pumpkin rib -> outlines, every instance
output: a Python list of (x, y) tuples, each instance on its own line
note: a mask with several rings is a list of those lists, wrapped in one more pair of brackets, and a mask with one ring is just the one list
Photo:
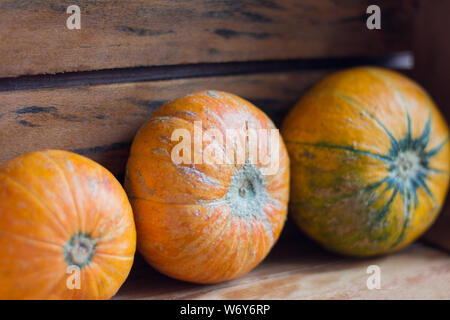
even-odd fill
[[(84, 218), (84, 214), (81, 214), (82, 210), (84, 213), (84, 207), (79, 203), (83, 203), (85, 201), (80, 200), (81, 196), (83, 199), (85, 196), (84, 192), (79, 189), (83, 189), (79, 186), (81, 185), (79, 178), (78, 180), (78, 175), (75, 175), (71, 174), (72, 182), (75, 185), (71, 185), (70, 188), (71, 194), (76, 206), (76, 211), (78, 219), (78, 224), (77, 229), (80, 230), (86, 230), (85, 220)], [(65, 173), (64, 172), (64, 176), (67, 180), (67, 177)], [(80, 209), (83, 208), (83, 210)]]
[(201, 171), (196, 169), (195, 166), (187, 165), (176, 165), (175, 167), (177, 171), (184, 175), (188, 175), (195, 176), (195, 179), (198, 181), (206, 182), (210, 185), (221, 187), (225, 188), (225, 187), (224, 183), (214, 178), (209, 176)]
[[(54, 159), (46, 152), (41, 152), (43, 153), (39, 153), (39, 155), (46, 158), (46, 159), (54, 164), (54, 167), (58, 172), (67, 189), (70, 196), (71, 203), (73, 204), (73, 209), (77, 216), (81, 219), (81, 217), (79, 205), (75, 198), (75, 196), (73, 192), (73, 190), (63, 169), (59, 163)], [(77, 226), (76, 230), (77, 229), (85, 230), (81, 226)]]
[(44, 157), (48, 161), (52, 162), (54, 166), (54, 167), (58, 172), (67, 189), (68, 192), (71, 197), (70, 198), (74, 212), (78, 215), (79, 215), (79, 209), (75, 201), (74, 195), (67, 178), (63, 170), (58, 162), (45, 152), (44, 152), (37, 154), (40, 156)]
[(245, 252), (246, 252), (244, 261), (241, 266), (241, 268), (235, 273), (239, 275), (244, 273), (245, 274), (249, 267), (250, 258), (251, 252), (253, 231), (251, 227), (251, 225), (247, 220), (246, 222), (248, 231), (247, 234), (247, 244)]
[(273, 228), (268, 219), (269, 218), (267, 213), (264, 209), (268, 208), (266, 206), (263, 210), (264, 214), (261, 221), (263, 226), (265, 227), (265, 233), (269, 235), (270, 243), (269, 247), (271, 247), (274, 243), (274, 232)]
[[(270, 248), (271, 247), (271, 243), (267, 246), (266, 236), (267, 230), (263, 230), (263, 232), (259, 232), (258, 235), (258, 242), (263, 244), (260, 246), (258, 246), (259, 250), (260, 250), (263, 257), (265, 257), (269, 252), (270, 251), (266, 248)], [(254, 226), (262, 230), (263, 225), (259, 224), (257, 224)], [(257, 221), (253, 220), (254, 223)], [(272, 242), (273, 237), (272, 239), (271, 237), (271, 242)]]
[[(177, 256), (169, 257), (169, 260), (177, 260), (178, 258), (195, 260), (195, 258), (208, 253), (212, 245), (219, 241), (230, 226), (234, 217), (231, 212), (232, 211), (228, 212), (223, 210), (217, 210), (222, 213), (217, 219), (217, 223), (220, 223), (220, 229), (209, 237), (208, 241), (204, 241), (203, 238), (193, 242), (190, 245), (190, 247), (194, 247), (194, 251), (192, 249), (188, 252), (181, 253)], [(213, 208), (209, 209), (214, 211), (211, 212), (215, 212)]]
[(389, 88), (399, 103), (405, 110), (407, 118), (407, 135), (410, 139), (411, 137), (411, 120), (409, 106), (403, 94), (399, 89), (395, 83), (372, 68), (373, 69), (366, 69), (368, 73), (372, 74), (385, 84), (387, 88)]
[(196, 203), (180, 203), (172, 202), (158, 201), (154, 199), (150, 199), (142, 197), (133, 196), (129, 196), (130, 199), (146, 201), (155, 203), (156, 204), (162, 204), (172, 206), (194, 206), (202, 204), (207, 205), (218, 205), (225, 202), (219, 202), (217, 201), (221, 199), (215, 199), (211, 200), (207, 199), (206, 200), (202, 199), (197, 200), (200, 202)]
[(236, 235), (233, 239), (233, 244), (234, 252), (229, 252), (227, 257), (222, 260), (227, 260), (231, 258), (236, 257), (236, 261), (240, 261), (239, 265), (241, 265), (236, 269), (234, 269), (230, 266), (222, 271), (222, 275), (218, 274), (216, 276), (216, 280), (215, 278), (209, 280), (215, 282), (221, 276), (227, 278), (237, 276), (239, 276), (248, 272), (248, 259), (249, 251), (248, 249), (242, 250), (244, 247), (241, 245), (242, 241), (242, 227), (244, 224), (247, 231), (246, 235), (247, 249), (250, 243), (251, 229), (249, 221), (238, 216), (234, 216), (237, 220), (239, 228), (235, 230)]
[[(242, 221), (238, 219), (238, 228), (236, 229), (236, 233), (235, 242), (233, 242), (234, 252), (230, 252), (229, 256), (223, 260), (225, 260), (234, 259), (240, 263), (239, 267), (235, 269), (230, 263), (227, 269), (222, 270), (223, 275), (222, 276), (227, 278), (232, 276), (236, 274), (239, 274), (245, 264), (244, 260), (242, 256), (246, 254), (246, 250), (242, 250), (242, 231), (243, 233)], [(215, 277), (219, 277), (218, 273)]]
[(446, 137), (439, 145), (435, 147), (431, 150), (425, 153), (430, 157), (433, 156), (440, 152), (442, 148), (446, 145), (449, 140), (449, 137)]
[(338, 91), (334, 94), (341, 97), (358, 108), (366, 113), (369, 117), (373, 119), (376, 123), (386, 134), (389, 138), (391, 145), (399, 146), (392, 132), (388, 129), (384, 123), (380, 120), (371, 112), (365, 107), (360, 103), (353, 99), (349, 96), (345, 94), (339, 93)]
[[(93, 230), (98, 230), (99, 227), (98, 227), (102, 217), (98, 210), (96, 210), (96, 215), (95, 213), (96, 218), (95, 222), (89, 227), (90, 231)], [(100, 200), (101, 197), (102, 199), (103, 194), (98, 196)], [(90, 232), (88, 233), (92, 234), (95, 232)], [(84, 230), (87, 231), (89, 230)], [(103, 190), (102, 192), (104, 192)]]
[[(178, 120), (185, 123), (194, 126), (192, 127), (196, 126), (190, 120), (174, 115), (169, 115), (171, 116), (167, 116), (157, 117), (153, 119), (152, 118), (148, 120), (149, 123), (162, 122), (166, 121), (167, 120)], [(207, 127), (203, 125), (203, 119), (201, 118), (197, 121), (202, 121), (202, 125), (201, 129), (205, 131), (209, 129)]]
[[(387, 214), (388, 214), (393, 202), (394, 202), (397, 195), (399, 191), (396, 189), (394, 189), (391, 196), (385, 204), (377, 214), (376, 220), (380, 221), (385, 218)], [(379, 198), (384, 194), (390, 190), (386, 187), (382, 192), (379, 197)], [(377, 201), (379, 199), (374, 199), (373, 202)]]
[[(180, 260), (190, 257), (193, 259), (197, 256), (202, 255), (205, 248), (220, 237), (222, 229), (221, 229), (214, 233), (210, 233), (209, 236), (211, 241), (205, 242), (203, 237), (199, 237), (196, 241), (191, 242), (185, 246), (183, 252), (181, 252), (177, 255), (173, 254), (165, 258), (171, 260)], [(211, 208), (208, 210), (214, 210), (207, 214), (212, 218), (214, 224), (219, 225), (225, 227), (227, 222), (226, 218), (230, 218), (229, 214), (219, 207), (215, 208)], [(183, 242), (184, 237), (184, 233), (179, 233), (180, 237), (176, 238), (171, 237), (171, 241), (175, 241), (177, 243)], [(153, 231), (148, 229), (144, 231), (149, 234)], [(199, 221), (203, 220), (203, 215), (198, 217)], [(197, 233), (204, 233), (200, 230), (196, 230)], [(149, 251), (145, 248), (143, 248), (144, 251)], [(215, 215), (214, 212), (218, 212)]]
[[(99, 272), (99, 273), (104, 275), (109, 281), (107, 282), (118, 282), (114, 279), (116, 278), (112, 275), (114, 272), (107, 273), (106, 268), (101, 266), (97, 261), (93, 260), (90, 264), (91, 265), (97, 265)], [(119, 288), (121, 286), (117, 286), (116, 293)], [(115, 293), (112, 295), (113, 296)], [(115, 271), (117, 271), (116, 269)]]
[[(95, 211), (95, 218), (96, 216), (95, 222), (94, 222), (88, 227), (86, 226), (82, 231), (92, 235), (92, 236), (96, 233), (95, 230), (99, 230), (100, 229), (99, 224), (103, 217), (100, 213), (101, 211), (99, 210), (100, 208), (96, 206)], [(105, 197), (106, 193), (106, 189), (101, 187), (97, 196), (97, 199), (102, 199)], [(111, 174), (110, 178), (116, 179)], [(99, 248), (98, 243), (96, 249), (98, 250)], [(102, 240), (103, 239), (98, 240), (101, 242)], [(119, 225), (120, 223), (122, 221), (119, 221)]]
[[(253, 246), (258, 249), (262, 255), (262, 259), (263, 259), (268, 255), (270, 251), (270, 246), (267, 250), (266, 245), (264, 234), (263, 232), (259, 232), (255, 233), (255, 229), (261, 227), (257, 220), (253, 219), (253, 220), (249, 222), (251, 233), (250, 232), (251, 239), (250, 237), (251, 242), (255, 241), (256, 245)], [(253, 259), (253, 262), (251, 259), (248, 268), (252, 269), (259, 263), (257, 259)], [(256, 238), (253, 237), (256, 235)]]
[(398, 237), (393, 243), (391, 246), (391, 249), (395, 247), (403, 240), (405, 231), (407, 227), (409, 220), (411, 208), (410, 204), (410, 200), (408, 198), (406, 188), (405, 186), (401, 192), (405, 196), (402, 196), (403, 205), (404, 207), (403, 222), (400, 233)]
[[(221, 269), (219, 274), (217, 273), (212, 276), (206, 272), (202, 275), (199, 276), (198, 281), (206, 283), (210, 281), (216, 281), (215, 279), (226, 277), (233, 265), (229, 264), (222, 268), (220, 268), (220, 264), (222, 261), (226, 261), (238, 254), (236, 243), (240, 240), (239, 234), (240, 230), (240, 222), (239, 224), (239, 228), (224, 228), (225, 232), (232, 230), (232, 241), (229, 247), (234, 248), (233, 250), (228, 250), (223, 254), (214, 256), (217, 257), (211, 261), (208, 266), (209, 272), (214, 271)], [(234, 216), (231, 213), (230, 218), (230, 226), (235, 218), (239, 221), (239, 218)]]
[(238, 255), (242, 255), (242, 256), (239, 261), (240, 261), (240, 266), (232, 273), (236, 274), (240, 274), (242, 270), (246, 267), (246, 262), (248, 251), (249, 250), (240, 250), (243, 248), (242, 243), (243, 240), (241, 234), (242, 236), (242, 230), (244, 226), (247, 231), (246, 238), (246, 242), (248, 246), (248, 239), (247, 239), (249, 235), (248, 230), (248, 221), (245, 219), (239, 219), (239, 228), (237, 231), (238, 236), (237, 239), (238, 242), (236, 246), (236, 250)]
[[(87, 288), (89, 287), (87, 274), (87, 270), (84, 270), (84, 277), (82, 277), (82, 282), (81, 287)], [(87, 299), (87, 292), (88, 292), (87, 290), (85, 291), (80, 292), (81, 294), (79, 298), (82, 299)]]
[[(234, 169), (237, 169), (236, 164), (227, 157), (228, 156), (225, 149), (224, 149), (223, 145), (219, 144), (216, 144), (222, 149), (223, 154), (226, 158), (226, 159)], [(190, 120), (175, 116), (173, 116), (169, 119), (176, 119), (186, 123), (190, 125), (192, 124), (193, 125), (191, 121)], [(201, 129), (204, 131), (208, 130), (210, 128), (208, 128), (204, 125), (203, 124), (202, 118), (200, 118), (200, 121), (202, 121), (202, 125)], [(164, 118), (160, 121), (163, 121), (168, 120), (167, 116), (163, 116), (165, 117), (158, 117), (155, 119)], [(233, 149), (236, 153), (236, 144), (233, 144), (234, 149)], [(224, 131), (226, 127), (225, 127), (221, 129), (222, 133)], [(217, 119), (219, 119), (220, 118), (215, 115), (213, 116)], [(139, 153), (135, 154), (133, 152), (133, 155), (139, 155)], [(149, 157), (146, 155), (141, 155), (144, 157)], [(220, 122), (223, 123), (223, 119), (221, 119)], [(150, 118), (149, 122), (153, 121)], [(212, 116), (212, 113), (208, 114)]]
[[(110, 241), (115, 240), (123, 235), (121, 234), (132, 224), (123, 225), (123, 221), (121, 220), (120, 219), (117, 223), (117, 224), (122, 225), (120, 230), (120, 234), (119, 231), (117, 229), (113, 229), (109, 230), (109, 232), (101, 236), (103, 237), (99, 238), (99, 242), (97, 245), (99, 248), (103, 243), (112, 242)], [(113, 236), (110, 234), (114, 232), (116, 234)], [(121, 219), (125, 219), (127, 218), (122, 216)]]
[(240, 246), (241, 242), (241, 231), (242, 227), (241, 224), (242, 222), (240, 217), (235, 216), (231, 215), (232, 219), (231, 222), (235, 219), (237, 226), (233, 228), (233, 232), (231, 236), (233, 240), (230, 244), (230, 246), (234, 250), (230, 250), (225, 253), (225, 255), (220, 255), (220, 258), (215, 260), (210, 266), (211, 270), (217, 269), (221, 269), (221, 273), (216, 273), (212, 278), (206, 279), (199, 279), (199, 281), (210, 281), (214, 282), (223, 277), (226, 278), (233, 276), (234, 274), (238, 274), (238, 270), (241, 268), (234, 270), (234, 265), (229, 264), (222, 268), (220, 268), (220, 264), (221, 260), (225, 261), (232, 260), (240, 261), (239, 258), (240, 249), (243, 248)]
[[(13, 299), (32, 299), (34, 300), (39, 299), (48, 298), (49, 294), (56, 286), (57, 281), (53, 275), (49, 280), (56, 280), (49, 284), (47, 280), (46, 286), (39, 291), (33, 294), (26, 296), (13, 296)], [(47, 270), (40, 268), (36, 268), (33, 272), (29, 272), (20, 275), (23, 282), (26, 283), (32, 283), (37, 278), (41, 278), (43, 273), (45, 274)], [(54, 260), (52, 265), (47, 267), (48, 268), (54, 267), (58, 262)], [(64, 272), (61, 276), (61, 278), (67, 275)], [(62, 265), (62, 261), (58, 263)], [(26, 261), (29, 263), (31, 261)], [(7, 298), (10, 299), (12, 298)]]
[(114, 258), (120, 260), (133, 260), (134, 258), (134, 256), (124, 256), (113, 254), (111, 254), (105, 253), (97, 249), (96, 254), (107, 257), (112, 258)]
[(248, 251), (249, 246), (251, 233), (250, 229), (251, 229), (249, 221), (245, 219), (240, 219), (239, 222), (240, 227), (239, 232), (239, 236), (241, 234), (241, 230), (243, 224), (244, 225), (246, 230), (247, 230), (246, 237), (246, 245), (247, 245), (245, 250), (240, 250), (244, 248), (241, 244), (243, 240), (241, 236), (237, 237), (238, 239), (238, 243), (235, 247), (237, 252), (243, 255), (240, 260), (240, 266), (235, 270), (228, 275), (228, 277), (233, 276), (233, 274), (238, 276), (244, 274), (248, 272), (248, 262), (250, 251), (249, 249)]
[[(252, 247), (253, 248), (260, 248), (260, 243), (258, 235), (255, 231), (251, 220), (248, 222), (249, 228), (249, 246), (248, 250), (249, 252), (250, 253)], [(257, 257), (257, 254), (251, 255), (249, 254), (249, 255), (250, 259), (249, 258), (246, 264), (246, 269), (249, 270), (253, 269), (256, 264), (258, 264), (258, 260), (254, 258)]]
[[(156, 203), (175, 205), (196, 205), (199, 203), (191, 202), (179, 202), (179, 200), (164, 200), (159, 196), (155, 194), (150, 194), (155, 199), (147, 198), (141, 195), (137, 197), (133, 192), (129, 192), (128, 199), (139, 199)], [(147, 184), (143, 179), (140, 174), (136, 174), (138, 175), (137, 185), (138, 184), (146, 191), (150, 190), (150, 188)], [(195, 201), (203, 201), (203, 203), (214, 202), (218, 199), (199, 199)], [(223, 183), (221, 183), (216, 186), (224, 190), (228, 187)], [(186, 171), (183, 171), (179, 174), (183, 175), (187, 175)], [(177, 167), (177, 172), (181, 172), (178, 169)], [(135, 168), (135, 171), (140, 171)]]
[[(224, 119), (223, 119), (216, 114), (212, 112), (209, 112), (208, 108), (203, 107), (208, 105), (210, 101), (207, 100), (213, 100), (216, 104), (220, 104), (223, 102), (215, 98), (217, 97), (208, 96), (206, 100), (205, 97), (200, 98), (203, 100), (201, 105), (202, 109), (199, 111), (206, 112), (207, 112), (207, 117), (214, 117), (214, 119), (220, 123), (222, 131), (227, 128), (227, 126), (224, 121)], [(190, 110), (189, 111), (176, 109), (176, 112), (174, 112), (174, 116), (175, 115), (182, 113), (186, 114), (187, 111), (191, 115), (193, 114), (198, 117), (195, 120), (199, 119), (203, 121), (203, 117), (199, 116), (198, 113)], [(186, 120), (187, 123), (191, 123), (193, 119), (189, 119), (181, 118), (185, 120)], [(176, 107), (171, 104), (175, 102), (173, 102), (168, 104), (172, 107)]]
[(23, 185), (18, 181), (10, 176), (0, 172), (0, 175), (2, 175), (8, 180), (12, 183), (16, 185), (22, 192), (28, 195), (30, 199), (31, 199), (42, 208), (44, 209), (44, 212), (50, 212), (52, 216), (54, 221), (57, 221), (57, 224), (63, 232), (67, 235), (69, 235), (68, 231), (67, 230), (57, 216), (57, 214), (43, 201), (39, 199), (39, 197), (30, 191)]
[(225, 214), (218, 221), (223, 222), (221, 221), (227, 219), (220, 230), (207, 242), (201, 241), (201, 245), (199, 244), (195, 246), (195, 250), (194, 251), (190, 251), (189, 254), (182, 256), (180, 255), (167, 257), (168, 260), (173, 260), (175, 261), (180, 259), (184, 259), (188, 258), (193, 259), (201, 255), (214, 243), (219, 239), (220, 239), (231, 223), (231, 222), (234, 217), (230, 211), (230, 215)]
[[(53, 285), (48, 287), (47, 290), (43, 290), (42, 292), (37, 295), (37, 297), (42, 297), (51, 298), (51, 297), (54, 293), (58, 287), (61, 287), (61, 282), (64, 282), (65, 283), (66, 274), (62, 273), (59, 277), (55, 278), (57, 279), (54, 283)], [(85, 277), (80, 277), (83, 278)]]
[(40, 239), (36, 239), (29, 236), (20, 235), (20, 234), (4, 230), (0, 230), (0, 234), (4, 235), (8, 235), (24, 241), (29, 242), (32, 244), (37, 245), (45, 245), (51, 247), (52, 249), (56, 249), (61, 252), (61, 245), (56, 244), (52, 242)]
[[(104, 299), (105, 297), (100, 296), (101, 289), (100, 288), (100, 283), (98, 280), (99, 274), (103, 273), (102, 272), (98, 264), (93, 261), (81, 270), (81, 278), (83, 278), (84, 286), (80, 285), (83, 289), (85, 285), (88, 290), (84, 290), (90, 294), (85, 293), (84, 296), (80, 295), (72, 298), (73, 299), (90, 299), (88, 300), (95, 299)], [(62, 292), (66, 293), (68, 291), (64, 290), (65, 284), (60, 287)], [(57, 295), (60, 295), (62, 293), (57, 292)], [(73, 291), (81, 291), (79, 290), (70, 290)], [(75, 294), (78, 292), (70, 292)], [(66, 299), (69, 297), (65, 297)]]
[[(128, 213), (131, 217), (132, 213), (131, 205), (130, 207), (128, 198), (123, 199), (122, 208), (128, 209), (125, 214), (121, 214), (119, 220), (115, 221), (111, 218), (106, 220), (102, 222), (104, 226), (98, 228), (101, 218), (97, 219), (96, 223), (92, 229), (91, 235), (98, 239), (98, 242), (96, 246), (96, 251), (101, 252), (108, 254), (108, 253), (103, 251), (104, 247), (111, 244), (111, 242), (116, 242), (118, 238), (122, 238), (124, 234), (130, 227), (134, 227), (134, 221), (129, 219)], [(101, 228), (106, 226), (108, 230), (105, 234), (102, 230), (99, 235), (96, 230), (101, 230)], [(120, 228), (114, 227), (118, 225), (120, 226)], [(112, 175), (111, 173), (111, 178), (115, 179)], [(124, 221), (128, 219), (128, 222)], [(134, 257), (134, 250), (133, 255)]]
[(269, 196), (267, 200), (267, 203), (269, 203), (275, 206), (276, 206), (281, 209), (285, 208), (285, 207), (281, 202), (281, 201), (277, 199), (272, 196)]
[(448, 170), (443, 170), (434, 168), (430, 168), (427, 170), (431, 173), (438, 174), (449, 175), (450, 173), (450, 171)]
[(396, 139), (395, 139), (393, 134), (381, 120), (380, 120), (361, 103), (350, 97), (348, 94), (342, 93), (338, 91), (332, 91), (328, 89), (322, 89), (316, 91), (312, 93), (310, 93), (311, 96), (316, 95), (323, 94), (327, 94), (335, 96), (341, 98), (347, 102), (348, 103), (354, 106), (368, 115), (387, 135), (392, 143), (392, 142), (396, 143)]
[(284, 175), (286, 171), (286, 167), (283, 168), (277, 172), (277, 174), (266, 176), (267, 185), (269, 186), (274, 180), (280, 178)]
[(319, 142), (312, 143), (299, 141), (292, 141), (286, 140), (287, 143), (290, 144), (289, 143), (309, 146), (313, 147), (324, 148), (335, 149), (339, 149), (371, 157), (372, 158), (383, 161), (383, 162), (388, 163), (392, 161), (389, 157), (371, 152), (369, 151), (357, 149), (349, 146), (333, 145), (328, 145), (327, 143)]
[(98, 270), (98, 264), (94, 263), (91, 264), (87, 265), (85, 269), (85, 277), (87, 281), (92, 289), (91, 294), (94, 297), (101, 298), (100, 296), (100, 292), (101, 292), (99, 287), (100, 283), (99, 283), (94, 275), (98, 273), (95, 270), (96, 265)]
[(254, 225), (256, 220), (252, 219), (254, 220), (248, 222), (250, 231), (249, 234), (249, 243), (251, 243), (253, 248), (256, 248), (255, 254), (251, 255), (251, 259), (247, 262), (246, 266), (247, 270), (251, 270), (252, 269), (259, 263), (257, 258), (256, 260), (255, 257), (258, 257), (258, 253), (260, 253), (263, 259), (265, 258), (269, 251), (265, 248), (265, 243), (261, 241), (262, 232), (257, 232), (258, 230), (259, 224)]

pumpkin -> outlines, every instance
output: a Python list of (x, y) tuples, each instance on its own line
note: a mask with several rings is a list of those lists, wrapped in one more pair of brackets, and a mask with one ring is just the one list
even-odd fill
[(131, 207), (125, 192), (120, 184), (109, 171), (93, 161), (79, 155), (65, 151), (47, 150), (25, 154), (9, 161), (0, 166), (0, 299), (106, 299), (114, 295), (126, 278), (133, 262), (136, 243), (136, 234)]
[(420, 236), (435, 220), (441, 208), (448, 187), (449, 177), (449, 149), (447, 124), (431, 99), (419, 85), (399, 73), (375, 67), (361, 67), (334, 73), (317, 84), (299, 101), (287, 116), (281, 129), (291, 158), (292, 190), (290, 205), (293, 218), (304, 232), (330, 250), (353, 256), (367, 256), (388, 253), (404, 247)]
[[(286, 218), (289, 187), (289, 161), (285, 147), (277, 130), (269, 118), (255, 106), (233, 94), (216, 91), (203, 91), (177, 99), (162, 106), (141, 128), (133, 141), (127, 166), (125, 186), (130, 198), (135, 216), (138, 248), (148, 263), (161, 272), (173, 278), (198, 283), (216, 283), (244, 275), (262, 261), (277, 240)], [(277, 158), (278, 170), (268, 171), (268, 163), (259, 158), (251, 157), (255, 153), (245, 152), (245, 146), (223, 161), (210, 161), (205, 156), (209, 147), (213, 145), (217, 146), (215, 154), (220, 160), (227, 150), (232, 150), (226, 139), (231, 136), (227, 133), (241, 130), (241, 138), (249, 134), (251, 129), (278, 133), (275, 137), (279, 147), (270, 149)], [(173, 153), (187, 155), (192, 148), (192, 155), (185, 161), (174, 161)], [(178, 130), (184, 130), (187, 136), (173, 138)], [(178, 150), (180, 144), (187, 141), (189, 146), (183, 150)], [(208, 137), (207, 133), (215, 130), (217, 135)], [(270, 140), (261, 138), (258, 146)], [(238, 153), (246, 156), (239, 159)]]

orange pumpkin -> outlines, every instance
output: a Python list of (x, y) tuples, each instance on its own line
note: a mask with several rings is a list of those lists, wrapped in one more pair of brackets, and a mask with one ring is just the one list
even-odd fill
[[(183, 97), (162, 106), (139, 131), (133, 142), (127, 168), (125, 186), (130, 198), (135, 216), (138, 238), (138, 249), (152, 266), (165, 274), (178, 279), (200, 283), (215, 283), (244, 275), (264, 259), (278, 238), (286, 217), (289, 185), (289, 162), (284, 145), (279, 134), (276, 138), (279, 144), (276, 155), (279, 162), (278, 170), (269, 174), (262, 174), (268, 164), (258, 158), (251, 162), (250, 152), (245, 153), (245, 161), (239, 161), (237, 154), (229, 162), (211, 161), (195, 161), (195, 156), (200, 158), (214, 140), (217, 144), (217, 154), (226, 149), (227, 130), (239, 129), (246, 134), (252, 129), (276, 130), (270, 119), (251, 103), (232, 94), (216, 91), (203, 91)], [(201, 128), (204, 135), (210, 129), (218, 130), (223, 136), (222, 140), (211, 137), (208, 144), (206, 140), (192, 147), (192, 163), (173, 161), (173, 154), (181, 142), (186, 142), (187, 137), (171, 139), (176, 129), (185, 130), (192, 139), (192, 145), (202, 137), (194, 131)]]
[(379, 68), (366, 67), (347, 70), (335, 73), (322, 80), (301, 99), (287, 117), (281, 130), (291, 156), (292, 184), (291, 204), (292, 215), (301, 229), (328, 249), (350, 255), (367, 256), (391, 252), (406, 246), (422, 234), (433, 223), (439, 212), (445, 197), (449, 181), (449, 159), (448, 127), (436, 106), (423, 89), (411, 80), (395, 72)]
[(109, 171), (93, 161), (73, 153), (62, 151), (48, 150), (26, 154), (6, 162), (0, 168), (0, 299), (107, 299), (115, 294), (128, 275), (134, 258), (136, 236), (131, 207), (124, 191), (120, 184)]

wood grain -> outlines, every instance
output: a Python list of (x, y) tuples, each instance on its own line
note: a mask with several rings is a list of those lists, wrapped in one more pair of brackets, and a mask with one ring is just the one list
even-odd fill
[[(24, 75), (146, 66), (235, 61), (376, 55), (406, 50), (410, 49), (410, 20), (404, 9), (406, 3), (411, 1), (327, 0), (252, 0), (246, 1), (206, 0), (131, 0), (127, 1), (91, 0), (76, 1), (81, 10), (81, 30), (66, 29), (67, 7), (75, 3), (71, 0), (38, 0), (34, 1), (0, 0), (0, 78)], [(382, 9), (382, 30), (368, 30), (366, 26), (366, 8), (376, 2)]]
[(0, 163), (23, 153), (48, 148), (70, 150), (94, 159), (119, 176), (123, 173), (128, 153), (129, 146), (138, 128), (150, 117), (153, 112), (165, 102), (189, 93), (206, 89), (212, 89), (232, 92), (248, 99), (261, 108), (278, 124), (292, 106), (310, 86), (327, 73), (327, 71), (310, 71), (306, 72), (265, 74), (176, 80), (74, 87), (66, 88), (0, 92)]
[[(214, 285), (199, 285), (173, 280), (158, 273), (139, 258), (135, 264), (129, 277), (114, 299), (276, 299), (440, 299), (450, 299), (450, 256), (440, 251), (417, 243), (397, 253), (387, 256), (369, 259), (354, 259), (333, 255), (322, 250), (310, 242), (279, 242), (274, 248), (265, 261), (255, 269), (241, 278)], [(366, 268), (371, 265), (378, 265), (381, 271), (381, 288), (372, 290), (367, 289), (366, 283), (368, 276)]]
[[(450, 31), (450, 21), (447, 16), (450, 11), (450, 2), (443, 0), (433, 1), (433, 2), (421, 0), (417, 2), (417, 7), (415, 8), (414, 43), (415, 64), (414, 75), (417, 80), (426, 88), (443, 112), (446, 118), (448, 123), (450, 123), (450, 92), (449, 88), (450, 78), (450, 43), (447, 37), (439, 36), (443, 33)], [(427, 234), (425, 238), (435, 244), (450, 251), (450, 201), (448, 197), (444, 205), (444, 209), (432, 228)]]

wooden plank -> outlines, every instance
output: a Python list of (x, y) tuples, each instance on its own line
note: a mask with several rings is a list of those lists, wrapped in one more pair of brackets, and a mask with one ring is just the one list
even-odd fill
[[(139, 258), (135, 264), (129, 277), (114, 299), (282, 299), (445, 299), (450, 299), (450, 257), (441, 251), (419, 244), (414, 244), (404, 250), (388, 256), (368, 259), (353, 259), (330, 254), (308, 242), (279, 242), (265, 261), (255, 269), (241, 278), (214, 285), (199, 285), (178, 281), (159, 274)], [(371, 265), (379, 266), (381, 273), (381, 289), (369, 290), (366, 285), (369, 275), (366, 268)]]
[(232, 92), (248, 99), (261, 108), (278, 124), (286, 113), (310, 86), (327, 73), (326, 71), (309, 71), (305, 72), (234, 76), (134, 83), (85, 86), (66, 88), (0, 92), (0, 163), (23, 153), (44, 148), (51, 148), (71, 150), (94, 159), (119, 176), (123, 173), (128, 153), (129, 145), (139, 127), (150, 117), (153, 112), (165, 102), (189, 93), (206, 89), (214, 89)]
[(410, 49), (410, 21), (404, 6), (412, 0), (376, 2), (381, 7), (382, 21), (382, 30), (367, 30), (366, 25), (366, 9), (374, 1), (364, 0), (323, 1), (309, 0), (230, 1), (224, 0), (181, 0), (177, 1), (163, 0), (96, 1), (82, 0), (76, 2), (81, 10), (81, 30), (70, 30), (66, 28), (67, 7), (75, 3), (68, 0), (42, 0), (32, 1), (0, 0), (0, 78), (24, 75), (146, 66), (235, 61), (376, 55), (406, 50)]
[(412, 69), (414, 62), (412, 52), (402, 52), (393, 54), (378, 56), (356, 57), (344, 57), (307, 59), (233, 62), (221, 63), (209, 63), (148, 67), (108, 69), (102, 70), (41, 75), (31, 75), (12, 78), (0, 78), (0, 92), (7, 91), (24, 90), (48, 88), (58, 88), (89, 85), (114, 84), (121, 83), (170, 80), (194, 78), (267, 73), (277, 73), (316, 70), (339, 69), (349, 68), (364, 65), (370, 65), (406, 71)]
[[(429, 92), (445, 115), (448, 123), (450, 123), (450, 91), (448, 87), (450, 80), (450, 43), (447, 36), (441, 37), (439, 35), (450, 30), (450, 21), (447, 16), (450, 11), (450, 2), (441, 0), (431, 2), (422, 0), (417, 2), (417, 7), (415, 8), (414, 43), (415, 65), (414, 76)], [(444, 209), (432, 228), (427, 234), (425, 238), (435, 244), (450, 251), (450, 200), (447, 196), (447, 200), (444, 205)]]

